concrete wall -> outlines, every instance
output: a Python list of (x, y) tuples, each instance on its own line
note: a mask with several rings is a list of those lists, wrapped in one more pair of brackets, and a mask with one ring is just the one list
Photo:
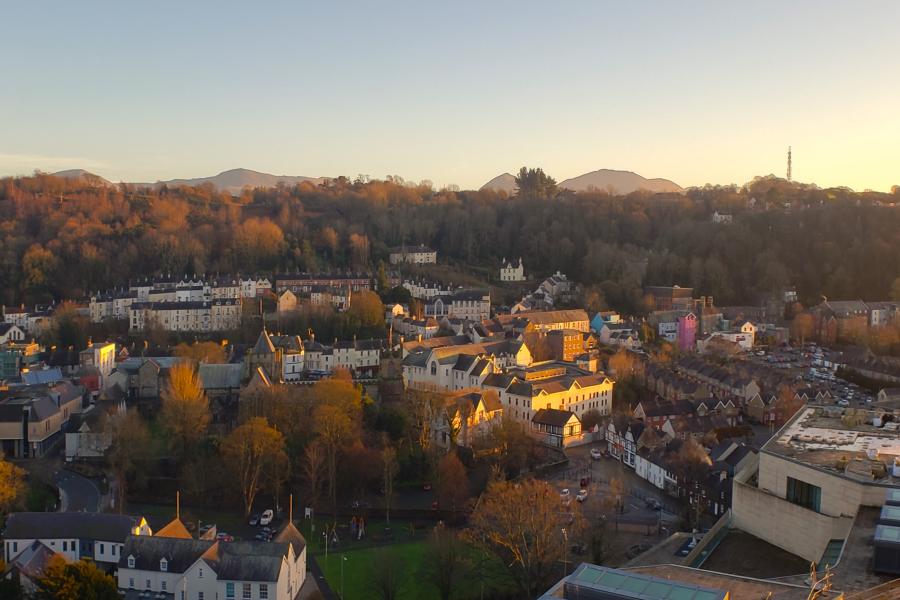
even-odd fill
[(733, 518), (732, 526), (751, 534), (807, 560), (818, 562), (821, 558), (829, 541), (833, 539), (846, 539), (853, 522), (853, 516), (831, 517), (791, 503), (756, 487), (734, 480), (733, 485), (732, 510)]
[(759, 459), (758, 488), (768, 491), (781, 498), (786, 498), (788, 476), (821, 488), (821, 513), (834, 517), (843, 516), (855, 516), (860, 505), (878, 507), (884, 505), (887, 487), (863, 483), (829, 473), (761, 451)]

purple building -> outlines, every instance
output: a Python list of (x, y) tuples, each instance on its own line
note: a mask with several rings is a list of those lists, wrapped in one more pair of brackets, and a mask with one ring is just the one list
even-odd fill
[(678, 348), (683, 352), (690, 352), (694, 351), (695, 347), (698, 323), (698, 318), (692, 313), (688, 313), (678, 318)]

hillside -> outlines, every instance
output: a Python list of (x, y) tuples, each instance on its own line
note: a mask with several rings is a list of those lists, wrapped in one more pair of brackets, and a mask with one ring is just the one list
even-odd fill
[(559, 183), (559, 187), (578, 192), (594, 188), (601, 190), (611, 189), (618, 194), (626, 194), (639, 190), (646, 190), (658, 193), (681, 193), (685, 190), (670, 180), (658, 178), (652, 179), (647, 179), (633, 172), (607, 169), (602, 169), (565, 180)]
[(514, 195), (517, 191), (518, 188), (515, 180), (515, 176), (509, 173), (503, 173), (484, 184), (479, 190), (493, 190), (499, 192), (505, 192), (510, 195)]
[(318, 178), (303, 176), (296, 176), (274, 175), (241, 168), (228, 170), (211, 177), (206, 177), (186, 179), (176, 179), (164, 181), (159, 181), (154, 185), (167, 185), (172, 186), (181, 185), (196, 186), (211, 182), (218, 190), (237, 195), (246, 187), (255, 188), (259, 187), (266, 188), (274, 187), (281, 182), (289, 186), (304, 182), (310, 182), (314, 184), (319, 184), (325, 181), (325, 178)]
[(83, 169), (71, 169), (60, 171), (50, 174), (53, 176), (67, 179), (82, 180), (92, 185), (99, 186), (109, 186), (113, 185), (111, 182), (100, 176), (89, 172)]

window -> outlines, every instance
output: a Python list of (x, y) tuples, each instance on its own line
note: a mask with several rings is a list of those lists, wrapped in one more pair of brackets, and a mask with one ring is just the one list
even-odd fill
[(820, 511), (821, 497), (821, 488), (791, 477), (787, 477), (787, 490), (786, 499), (790, 502), (818, 512)]
[(105, 544), (102, 543), (98, 546), (100, 546), (100, 554), (103, 554), (105, 551)]
[(234, 582), (226, 582), (226, 600), (234, 600), (235, 596)]
[(134, 587), (134, 578), (132, 577), (130, 578), (129, 579), (129, 588), (133, 589)]
[(63, 541), (62, 546), (63, 551), (67, 551), (68, 550), (67, 546), (67, 542), (65, 541)]
[(161, 591), (166, 591), (167, 589), (167, 582), (164, 580), (162, 580), (161, 583)]
[(151, 580), (148, 578), (145, 583), (146, 583), (145, 588), (149, 590), (151, 587)]
[(199, 573), (198, 574), (198, 578), (202, 578), (203, 576), (203, 571), (202, 567), (198, 569)]
[(242, 583), (242, 600), (252, 600), (251, 583)]
[(259, 587), (259, 596), (260, 600), (268, 600), (268, 588), (267, 584), (260, 584)]
[(197, 600), (204, 600), (204, 592), (202, 591), (198, 591), (198, 593)]
[(129, 556), (127, 560), (128, 568), (135, 568), (135, 560), (133, 556)]
[(160, 561), (160, 570), (164, 572), (168, 571), (167, 570), (167, 560), (163, 557)]

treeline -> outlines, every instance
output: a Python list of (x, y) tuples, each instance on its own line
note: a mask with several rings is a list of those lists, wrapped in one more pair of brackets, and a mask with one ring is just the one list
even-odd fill
[[(754, 303), (788, 285), (796, 285), (804, 303), (816, 303), (820, 297), (884, 299), (900, 274), (900, 208), (888, 206), (900, 200), (900, 189), (888, 194), (804, 186), (768, 176), (742, 186), (709, 186), (678, 195), (636, 193), (620, 197), (601, 190), (576, 194), (554, 191), (550, 199), (529, 192), (518, 198), (490, 191), (451, 191), (387, 181), (353, 182), (342, 177), (319, 187), (311, 184), (245, 191), (239, 198), (218, 192), (210, 186), (169, 188), (97, 187), (85, 181), (41, 175), (0, 180), (0, 286), (5, 304), (87, 296), (91, 291), (125, 284), (131, 278), (166, 273), (187, 274), (345, 269), (375, 270), (394, 245), (425, 243), (438, 249), (440, 260), (466, 265), (498, 265), (503, 257), (523, 257), (528, 274), (545, 275), (559, 269), (592, 288), (603, 304), (627, 311), (641, 311), (641, 285), (689, 284), (721, 305)], [(734, 224), (722, 225), (710, 222), (714, 210), (734, 215)]]

